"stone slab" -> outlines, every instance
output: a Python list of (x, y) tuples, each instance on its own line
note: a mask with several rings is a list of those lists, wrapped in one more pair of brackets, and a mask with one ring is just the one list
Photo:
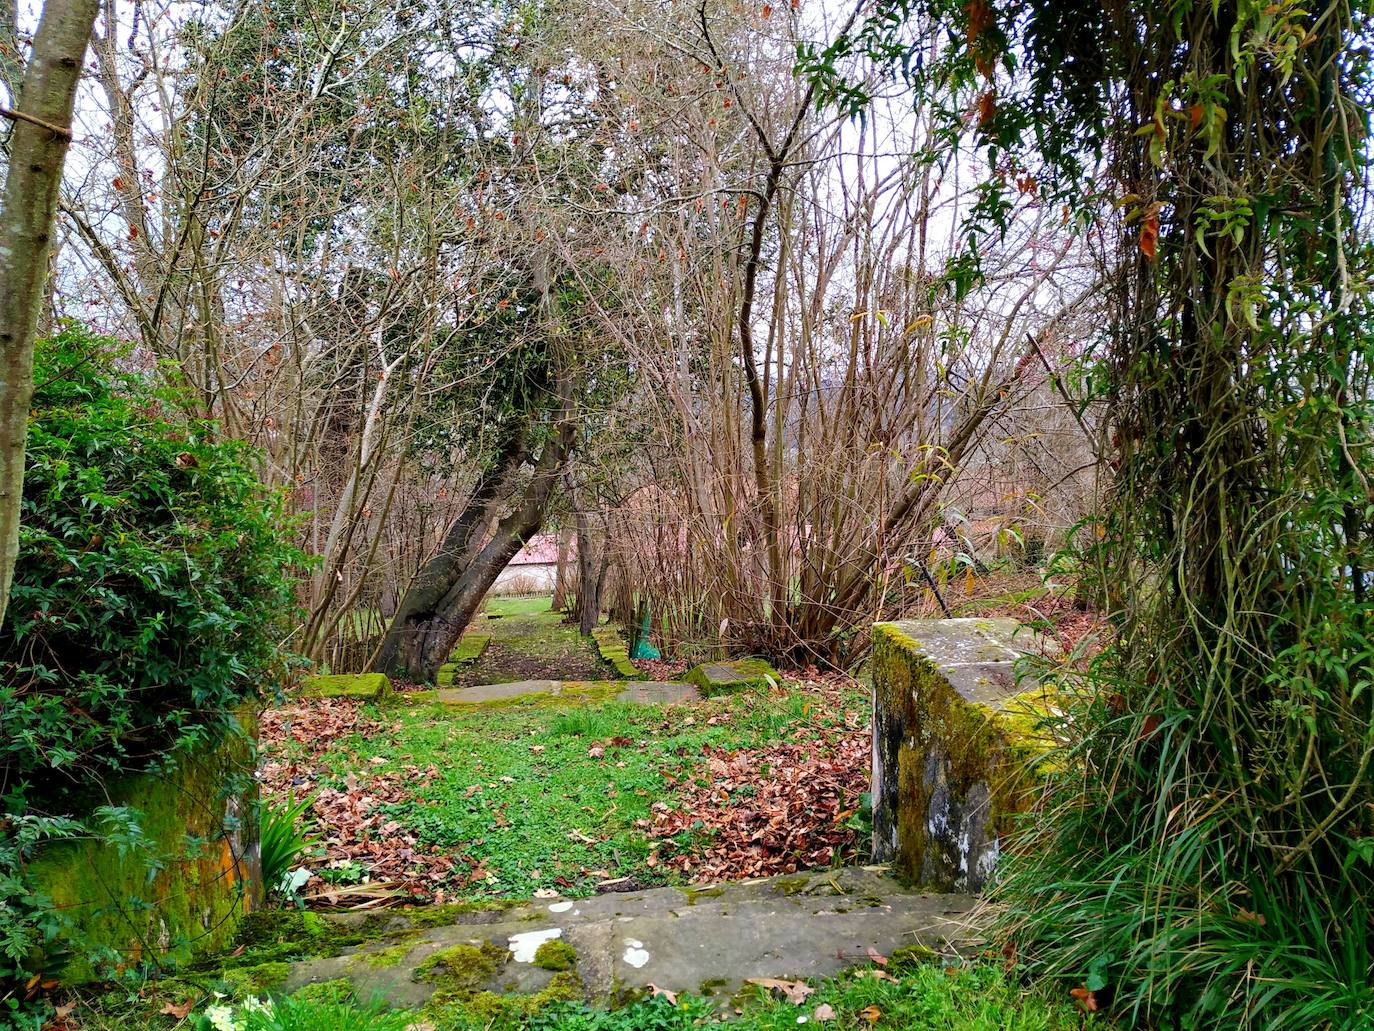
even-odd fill
[(967, 618), (878, 623), (873, 630), (874, 733), (873, 740), (874, 859), (889, 861), (902, 877), (935, 890), (980, 890), (990, 879), (1016, 814), (1028, 808), (1041, 784), (1037, 763), (1054, 742), (1039, 727), (1055, 700), (1018, 665), (1024, 650), (1043, 650), (1033, 632), (1010, 619)]
[[(446, 704), (468, 704), (497, 703), (544, 696), (573, 699), (604, 700), (609, 695), (619, 701), (643, 704), (675, 704), (699, 700), (701, 694), (694, 685), (678, 682), (570, 681), (548, 680), (524, 680), (515, 682), (476, 686), (459, 689), (447, 688), (425, 693), (424, 698)], [(622, 688), (617, 693), (610, 695), (617, 688)]]
[(746, 689), (764, 688), (780, 682), (781, 676), (765, 659), (750, 658), (706, 663), (694, 667), (682, 676), (685, 681), (697, 685), (706, 696), (737, 692)]
[[(922, 946), (949, 958), (975, 950), (983, 917), (971, 895), (922, 893), (902, 886), (883, 868), (851, 868), (686, 889), (663, 888), (578, 899), (551, 899), (501, 912), (464, 914), (451, 924), (417, 930), (403, 913), (392, 916), (391, 929), (411, 948), (391, 967), (368, 963), (367, 955), (389, 948), (386, 941), (338, 957), (296, 963), (281, 990), (290, 992), (311, 984), (346, 977), (362, 997), (378, 994), (395, 1006), (421, 1006), (433, 991), (418, 969), (426, 958), (452, 945), (495, 946), (503, 957), (482, 988), (504, 994), (538, 992), (552, 977), (528, 960), (531, 942), (554, 935), (576, 949), (576, 974), (587, 1002), (608, 1004), (636, 994), (651, 984), (671, 991), (705, 994), (719, 1000), (722, 1012), (733, 1007), (732, 997), (748, 978), (809, 978), (831, 976), (852, 965), (871, 963), (870, 948), (885, 956), (902, 947)], [(342, 914), (332, 919), (356, 919), (358, 915)]]
[(617, 628), (609, 624), (604, 624), (592, 630), (592, 637), (596, 644), (600, 658), (614, 668), (620, 677), (630, 680), (646, 680), (648, 675), (640, 671), (630, 660), (625, 639)]
[(683, 682), (656, 682), (643, 681), (632, 684), (616, 696), (617, 701), (641, 704), (681, 704), (699, 701), (702, 696), (698, 688), (694, 685)]
[(303, 681), (302, 696), (306, 698), (350, 698), (366, 700), (375, 700), (391, 692), (390, 680), (382, 673), (353, 674), (323, 675), (308, 677)]

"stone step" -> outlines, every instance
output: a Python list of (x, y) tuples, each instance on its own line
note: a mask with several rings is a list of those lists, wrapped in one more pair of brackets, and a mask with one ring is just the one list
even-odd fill
[[(343, 924), (381, 921), (379, 940), (336, 957), (295, 963), (281, 990), (291, 992), (311, 984), (347, 980), (359, 998), (381, 997), (396, 1007), (416, 1007), (446, 999), (462, 1004), (488, 992), (501, 997), (549, 995), (551, 987), (594, 1003), (612, 1003), (634, 997), (649, 986), (713, 997), (725, 1011), (746, 980), (760, 978), (802, 979), (830, 976), (851, 965), (872, 963), (872, 951), (884, 956), (913, 946), (925, 955), (955, 958), (976, 947), (982, 912), (971, 895), (922, 893), (903, 887), (881, 867), (857, 867), (693, 888), (665, 888), (609, 893), (585, 899), (551, 899), (496, 912), (457, 914), (454, 923), (432, 927), (423, 910), (390, 914), (331, 914), (327, 918)], [(562, 944), (540, 952), (539, 945), (553, 940)]]
[(513, 701), (528, 697), (546, 696), (593, 701), (613, 700), (643, 704), (675, 704), (700, 700), (701, 695), (697, 687), (683, 682), (522, 680), (508, 683), (475, 686), (459, 689), (445, 688), (425, 693), (425, 699), (448, 704), (468, 704)]

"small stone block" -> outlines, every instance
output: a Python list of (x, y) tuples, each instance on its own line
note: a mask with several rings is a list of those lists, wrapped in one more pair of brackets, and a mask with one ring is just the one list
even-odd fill
[(1017, 673), (1018, 652), (1010, 642), (1029, 642), (1025, 631), (1010, 619), (945, 619), (876, 624), (873, 631), (874, 728), (873, 749), (874, 859), (891, 863), (899, 878), (932, 890), (978, 891), (989, 881), (1015, 815), (1029, 807), (1042, 783), (1039, 760), (1054, 743), (1037, 726), (1054, 707), (1055, 695)]
[(367, 700), (379, 699), (391, 692), (390, 680), (383, 674), (379, 673), (323, 675), (306, 678), (303, 683), (302, 698), (349, 698)]
[(601, 659), (611, 665), (621, 678), (631, 680), (648, 680), (647, 675), (641, 672), (630, 660), (626, 643), (619, 631), (612, 625), (601, 625), (591, 631)]
[(706, 697), (745, 690), (766, 688), (781, 681), (781, 675), (764, 659), (750, 658), (746, 659), (700, 664), (683, 675), (683, 681), (696, 685)]
[(464, 634), (450, 656), (450, 661), (446, 666), (453, 667), (459, 664), (474, 662), (481, 658), (490, 643), (492, 638), (490, 634), (474, 632)]

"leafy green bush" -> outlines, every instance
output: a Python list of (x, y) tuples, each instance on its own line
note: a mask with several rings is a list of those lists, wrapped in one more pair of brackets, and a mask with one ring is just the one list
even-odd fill
[(281, 678), (284, 619), (295, 609), (289, 570), (301, 556), (282, 539), (281, 499), (265, 491), (256, 475), (254, 452), (241, 443), (217, 439), (214, 424), (188, 417), (170, 396), (136, 376), (115, 371), (120, 352), (114, 343), (72, 326), (38, 347), (19, 555), (6, 622), (0, 630), (0, 780), (12, 790), (26, 781), (48, 799), (107, 771), (148, 768), (179, 747), (234, 729), (234, 711), (244, 699), (258, 697)]
[(284, 540), (281, 503), (257, 480), (255, 452), (240, 443), (218, 440), (214, 424), (188, 416), (175, 397), (116, 367), (125, 354), (116, 343), (73, 326), (37, 346), (18, 559), (5, 622), (0, 629), (0, 1026), (38, 1026), (28, 965), (35, 952), (77, 947), (65, 938), (63, 921), (24, 879), (25, 860), (42, 840), (93, 834), (125, 850), (138, 847), (136, 813), (100, 807), (100, 781), (109, 774), (157, 769), (201, 742), (242, 731), (237, 710), (282, 679), (287, 624), (295, 608), (290, 571), (303, 557)]

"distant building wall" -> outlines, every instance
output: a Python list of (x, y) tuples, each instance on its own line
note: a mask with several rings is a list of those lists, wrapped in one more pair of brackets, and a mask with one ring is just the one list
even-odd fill
[(500, 572), (492, 588), (492, 593), (503, 594), (526, 594), (551, 593), (554, 588), (557, 572), (557, 563), (546, 563), (516, 564), (512, 563)]

